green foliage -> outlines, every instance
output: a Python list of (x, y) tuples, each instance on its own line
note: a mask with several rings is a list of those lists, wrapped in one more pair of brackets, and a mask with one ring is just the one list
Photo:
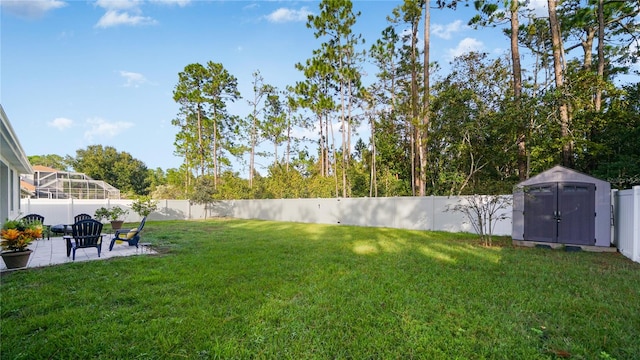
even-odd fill
[(156, 168), (155, 170), (149, 169), (147, 171), (147, 181), (149, 185), (148, 189), (150, 193), (156, 190), (160, 186), (167, 184), (167, 177), (164, 171), (160, 168)]
[[(510, 246), (510, 238), (495, 238), (493, 247), (485, 247), (474, 235), (390, 229), (258, 221), (220, 220), (212, 221), (154, 221), (145, 232), (145, 240), (151, 241), (161, 256), (116, 257), (106, 261), (77, 262), (4, 274), (1, 283), (0, 349), (3, 359), (96, 358), (135, 359), (198, 358), (378, 359), (556, 359), (561, 351), (576, 359), (633, 359), (640, 351), (638, 336), (640, 313), (640, 265), (614, 253), (567, 252)], [(78, 341), (78, 334), (92, 334), (86, 341)]]
[[(297, 63), (296, 68), (302, 72), (306, 79), (297, 83), (293, 90), (298, 97), (297, 105), (314, 113), (318, 121), (319, 137), (320, 170), (321, 176), (329, 176), (330, 162), (335, 172), (339, 167), (342, 173), (342, 196), (346, 196), (347, 188), (346, 176), (351, 142), (351, 132), (346, 130), (357, 126), (358, 120), (352, 113), (361, 89), (361, 72), (359, 68), (364, 52), (358, 48), (364, 41), (361, 35), (352, 32), (360, 13), (353, 10), (352, 1), (332, 1), (322, 0), (319, 5), (319, 14), (308, 16), (307, 27), (314, 30), (314, 37), (323, 41), (318, 49), (314, 50), (312, 57), (306, 60), (305, 64)], [(329, 140), (332, 136), (331, 119), (337, 111), (341, 126), (341, 149), (342, 159), (338, 160), (333, 143), (329, 147)], [(330, 161), (330, 152), (333, 152), (333, 157)]]
[(217, 192), (214, 187), (214, 182), (212, 178), (207, 176), (205, 176), (197, 179), (196, 183), (192, 192), (189, 197), (192, 202), (198, 204), (209, 204), (213, 202), (214, 196)]
[(365, 162), (358, 162), (352, 161), (348, 169), (348, 174), (347, 178), (349, 179), (348, 187), (348, 191), (349, 197), (368, 197), (370, 193), (370, 169), (365, 166)]
[(289, 118), (285, 112), (285, 106), (277, 92), (274, 91), (268, 95), (265, 102), (265, 121), (261, 123), (261, 136), (271, 142), (274, 148), (274, 164), (278, 163), (278, 149), (287, 138), (285, 133), (288, 127)]
[(36, 239), (42, 236), (43, 226), (40, 221), (36, 221), (28, 222), (23, 219), (19, 219), (15, 220), (8, 220), (4, 223), (0, 232), (0, 248), (9, 252), (21, 252), (27, 250), (27, 247)]
[(505, 116), (505, 111), (512, 100), (504, 95), (509, 93), (509, 70), (507, 65), (499, 59), (494, 60), (488, 59), (486, 54), (468, 53), (455, 59), (452, 64), (453, 72), (444, 79), (434, 85), (435, 94), (432, 103), (433, 115), (429, 133), (432, 139), (428, 147), (431, 184), (435, 194), (458, 195), (464, 193), (475, 193), (489, 183), (499, 180), (507, 183), (506, 190), (510, 188), (517, 179), (515, 172), (508, 169), (517, 169), (515, 141), (517, 136), (515, 124), (507, 119), (514, 118)]
[(147, 194), (149, 185), (148, 170), (145, 164), (141, 161), (132, 157), (128, 152), (118, 152), (113, 146), (91, 145), (84, 149), (80, 149), (76, 151), (76, 157), (70, 161), (71, 164), (75, 171), (84, 173), (96, 180), (102, 180), (117, 188), (122, 192), (130, 192), (134, 194), (143, 195)]
[(614, 188), (623, 189), (640, 184), (640, 148), (636, 145), (640, 138), (640, 83), (624, 86), (621, 94), (611, 99), (610, 105), (604, 113), (586, 112), (581, 115), (580, 119), (585, 125), (585, 140), (582, 144), (585, 151), (578, 154), (577, 166), (579, 170), (611, 182)]
[(227, 112), (227, 101), (233, 102), (241, 97), (237, 87), (237, 79), (226, 70), (222, 64), (209, 61), (206, 66), (196, 63), (187, 65), (178, 75), (179, 79), (173, 93), (173, 98), (180, 106), (180, 111), (177, 118), (171, 123), (179, 128), (174, 145), (176, 146), (176, 154), (184, 157), (184, 162), (190, 172), (194, 168), (202, 177), (212, 169), (214, 176), (214, 185), (216, 185), (217, 175), (221, 173), (221, 163), (225, 161), (224, 151), (233, 151), (233, 138), (235, 134), (238, 117), (231, 115)]
[(110, 208), (102, 207), (97, 209), (94, 214), (94, 218), (99, 221), (105, 220), (114, 221), (119, 221), (123, 220), (123, 217), (128, 214), (128, 210), (123, 209), (119, 206), (115, 206)]
[(152, 192), (150, 196), (154, 199), (187, 199), (183, 190), (174, 185), (160, 185)]
[[(595, 59), (598, 1), (563, 0), (558, 7), (567, 62), (564, 68), (565, 87), (554, 88), (549, 20), (532, 17), (523, 2), (507, 0), (479, 0), (465, 3), (477, 9), (470, 23), (479, 26), (497, 26), (508, 23), (509, 11), (516, 10), (522, 15), (516, 48), (527, 48), (522, 63), (532, 64), (523, 70), (522, 95), (518, 96), (512, 84), (514, 69), (508, 61), (481, 53), (468, 53), (453, 60), (446, 74), (438, 63), (422, 64), (421, 35), (425, 1), (410, 0), (401, 2), (388, 16), (389, 25), (373, 43), (366, 59), (362, 51), (363, 38), (355, 32), (359, 15), (350, 1), (321, 1), (317, 12), (309, 17), (307, 25), (320, 45), (305, 61), (295, 64), (304, 79), (282, 92), (263, 82), (258, 70), (254, 74), (253, 112), (239, 116), (228, 113), (227, 104), (240, 98), (237, 81), (220, 63), (188, 64), (179, 75), (173, 95), (181, 109), (172, 123), (176, 126), (175, 153), (185, 160), (179, 169), (149, 170), (142, 163), (110, 147), (94, 146), (79, 151), (76, 159), (50, 155), (29, 157), (33, 164), (74, 169), (118, 187), (126, 194), (152, 194), (152, 198), (186, 198), (200, 192), (203, 200), (222, 199), (360, 196), (409, 196), (417, 194), (424, 179), (427, 195), (510, 193), (524, 167), (524, 177), (530, 177), (562, 162), (563, 147), (571, 145), (575, 169), (611, 182), (618, 189), (640, 184), (639, 122), (638, 84), (618, 85), (621, 75), (631, 75), (630, 62), (638, 58), (638, 47), (630, 45), (640, 25), (637, 16), (640, 6), (637, 1), (602, 1), (605, 31), (603, 59)], [(249, 150), (253, 155), (249, 163), (250, 180), (246, 182), (232, 167), (234, 157), (242, 157)], [(366, 60), (374, 63), (376, 79), (364, 92), (361, 88), (361, 69)], [(369, 121), (371, 138), (362, 137), (355, 148), (351, 140), (360, 121)], [(568, 134), (563, 134), (557, 108), (563, 102), (570, 106)], [(212, 176), (212, 190), (195, 189), (196, 177)], [(313, 143), (304, 137), (294, 137), (298, 126), (318, 133)], [(253, 157), (269, 158), (263, 178), (257, 171)], [(426, 142), (426, 169), (422, 169), (418, 140)], [(431, 5), (456, 9), (459, 0), (438, 1)], [(266, 139), (274, 146), (267, 151), (258, 150), (258, 144)], [(428, 68), (432, 80), (428, 95), (423, 69)], [(599, 111), (594, 100), (600, 91), (603, 97)], [(605, 64), (603, 75), (596, 71), (598, 61)], [(503, 48), (508, 48), (508, 36), (504, 38)], [(429, 99), (429, 113), (422, 105)], [(343, 137), (333, 140), (332, 133)], [(279, 153), (286, 147), (286, 157)]]
[(146, 217), (151, 213), (157, 210), (158, 202), (153, 200), (148, 196), (142, 196), (137, 199), (132, 203), (131, 207), (133, 211), (142, 217)]
[(53, 168), (60, 171), (64, 171), (68, 170), (69, 164), (68, 159), (56, 154), (49, 154), (47, 155), (38, 155), (28, 156), (28, 159), (31, 165), (34, 166), (39, 165), (48, 167)]
[(259, 186), (259, 176), (255, 180), (254, 187), (250, 188), (247, 180), (240, 177), (239, 174), (229, 171), (225, 171), (221, 176), (217, 191), (213, 194), (213, 198), (217, 200), (247, 199), (254, 198), (253, 193), (258, 192)]
[(265, 192), (263, 196), (267, 198), (283, 199), (288, 198), (306, 198), (310, 197), (311, 190), (308, 181), (295, 169), (291, 169), (287, 171), (285, 166), (281, 164), (275, 164), (269, 167), (268, 177), (263, 180), (264, 184)]

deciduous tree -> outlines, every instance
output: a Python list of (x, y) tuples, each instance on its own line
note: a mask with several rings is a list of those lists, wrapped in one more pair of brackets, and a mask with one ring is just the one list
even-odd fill
[(141, 161), (132, 157), (128, 152), (119, 152), (112, 146), (92, 145), (84, 149), (80, 149), (76, 151), (76, 155), (71, 164), (75, 171), (84, 173), (94, 179), (98, 180), (102, 180), (117, 188), (122, 192), (128, 192), (139, 195), (147, 195), (149, 188), (148, 170), (145, 164)]

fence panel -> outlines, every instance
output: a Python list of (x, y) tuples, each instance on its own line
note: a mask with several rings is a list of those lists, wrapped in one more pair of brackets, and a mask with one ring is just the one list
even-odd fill
[(615, 214), (614, 219), (615, 223), (614, 230), (614, 238), (619, 251), (625, 256), (636, 262), (640, 262), (640, 186), (636, 186), (632, 189), (617, 191), (614, 196), (614, 208)]
[[(446, 210), (460, 202), (462, 198), (433, 196), (427, 197), (361, 198), (285, 199), (217, 201), (207, 206), (192, 204), (187, 200), (158, 200), (158, 209), (149, 216), (150, 220), (200, 219), (223, 216), (244, 219), (256, 219), (298, 222), (399, 228), (417, 230), (434, 230), (454, 232), (474, 232), (473, 228), (463, 214)], [(131, 208), (132, 200), (89, 199), (85, 200), (63, 199), (22, 199), (22, 209), (27, 213), (37, 213), (45, 216), (45, 222), (50, 225), (71, 223), (75, 215), (82, 213), (93, 215), (97, 208), (119, 206), (130, 211), (124, 219), (128, 223), (142, 220)], [(510, 218), (498, 223), (494, 234), (499, 235), (508, 235), (512, 232)], [(511, 208), (503, 210), (510, 214)]]
[[(187, 200), (159, 200), (158, 210), (149, 215), (149, 220), (176, 220), (199, 219), (222, 216), (243, 219), (260, 219), (267, 220), (398, 228), (420, 230), (434, 230), (454, 232), (474, 232), (473, 227), (463, 214), (446, 210), (465, 200), (464, 197), (429, 197), (358, 198), (243, 200), (218, 201), (208, 206), (192, 204)], [(80, 200), (70, 199), (21, 199), (21, 214), (36, 213), (44, 216), (46, 225), (65, 224), (73, 223), (73, 217), (81, 213), (93, 214), (98, 207), (120, 206), (130, 211), (124, 220), (128, 222), (136, 222), (142, 220), (131, 208), (132, 200), (87, 199)], [(614, 243), (622, 254), (636, 262), (640, 262), (640, 185), (630, 190), (615, 191), (612, 196), (614, 208)], [(497, 222), (494, 235), (512, 235), (512, 219), (508, 218)], [(512, 214), (510, 207), (499, 212)]]

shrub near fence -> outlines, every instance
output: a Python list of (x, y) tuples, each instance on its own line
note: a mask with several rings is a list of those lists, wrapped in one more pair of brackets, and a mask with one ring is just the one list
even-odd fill
[[(474, 232), (474, 228), (463, 214), (449, 211), (453, 207), (460, 204), (464, 197), (447, 197), (432, 196), (426, 197), (358, 198), (239, 200), (218, 201), (207, 206), (192, 204), (187, 200), (158, 200), (158, 210), (150, 214), (149, 220), (172, 220), (203, 219), (211, 217), (230, 217), (242, 219), (256, 219), (310, 223), (335, 224), (456, 232)], [(46, 224), (67, 224), (72, 222), (74, 216), (80, 213), (93, 214), (97, 208), (118, 206), (131, 210), (132, 200), (85, 200), (63, 199), (22, 199), (21, 209), (22, 213), (38, 213), (44, 216)], [(511, 235), (511, 219), (505, 219), (498, 222), (493, 234), (500, 235)], [(137, 222), (141, 218), (134, 212), (130, 210), (124, 222)], [(504, 212), (511, 213), (510, 207)]]

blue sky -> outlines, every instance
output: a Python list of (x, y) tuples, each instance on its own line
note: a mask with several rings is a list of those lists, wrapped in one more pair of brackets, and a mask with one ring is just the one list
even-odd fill
[[(318, 1), (207, 1), (173, 0), (108, 0), (86, 1), (42, 0), (11, 1), (1, 0), (0, 101), (27, 155), (59, 154), (75, 156), (77, 150), (96, 144), (115, 147), (119, 151), (126, 151), (152, 168), (178, 168), (182, 160), (174, 155), (173, 141), (177, 130), (171, 123), (179, 108), (171, 97), (180, 72), (190, 63), (219, 62), (237, 79), (243, 98), (230, 106), (230, 113), (244, 117), (249, 113), (247, 101), (251, 94), (251, 74), (259, 69), (266, 83), (283, 88), (303, 79), (293, 64), (305, 61), (320, 44), (306, 26), (307, 14), (318, 14)], [(497, 29), (474, 30), (465, 25), (473, 13), (470, 9), (460, 8), (456, 10), (432, 10), (431, 59), (444, 65), (456, 55), (473, 50), (484, 51), (497, 56), (508, 50), (508, 39)], [(354, 8), (362, 12), (355, 30), (363, 35), (369, 48), (388, 24), (385, 18), (401, 1), (355, 1)], [(542, 8), (546, 0), (533, 0), (534, 6)], [(247, 169), (238, 164), (233, 170), (245, 173)], [(373, 81), (373, 74), (367, 74), (365, 82)]]

